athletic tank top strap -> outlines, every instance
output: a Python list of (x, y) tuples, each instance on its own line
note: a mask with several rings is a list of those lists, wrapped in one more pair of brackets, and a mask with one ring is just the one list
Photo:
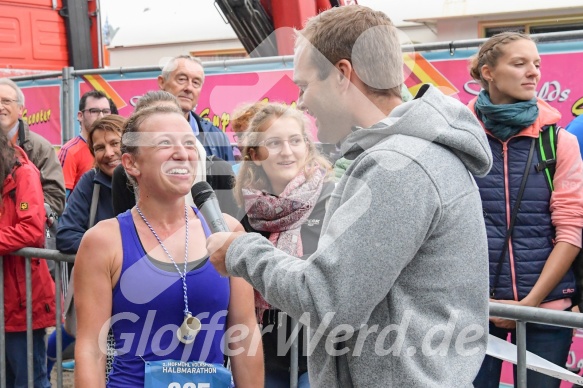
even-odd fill
[[(120, 230), (122, 241), (123, 252), (122, 273), (145, 255), (145, 253), (139, 240), (131, 212), (131, 208), (116, 217), (120, 225)], [(137, 252), (141, 253), (138, 255), (134, 254)]]
[(208, 238), (212, 233), (204, 217), (196, 207), (193, 207), (193, 209), (195, 213), (200, 220), (204, 231), (205, 237)]

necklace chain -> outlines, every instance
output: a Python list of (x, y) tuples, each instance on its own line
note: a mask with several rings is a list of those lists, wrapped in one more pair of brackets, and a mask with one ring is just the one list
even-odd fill
[(185, 307), (184, 311), (184, 315), (187, 316), (192, 315), (188, 307), (188, 300), (186, 279), (188, 258), (188, 241), (189, 233), (188, 212), (188, 208), (185, 204), (185, 230), (186, 234), (185, 241), (185, 249), (184, 268), (184, 272), (181, 272), (177, 264), (170, 253), (165, 246), (151, 225), (141, 211), (138, 205), (136, 205), (136, 209), (138, 213), (144, 222), (150, 230), (166, 254), (174, 265), (181, 279), (183, 284), (184, 298)]

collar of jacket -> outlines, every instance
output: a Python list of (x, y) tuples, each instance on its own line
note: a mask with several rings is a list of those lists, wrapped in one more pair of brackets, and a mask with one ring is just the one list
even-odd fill
[(107, 176), (107, 175), (97, 168), (94, 168), (95, 174), (93, 178), (93, 182), (102, 185), (111, 189), (112, 179), (112, 177)]
[(29, 132), (30, 130), (27, 124), (21, 119), (19, 119), (19, 124), (17, 141), (17, 145), (21, 147), (26, 153), (32, 151), (33, 146), (30, 141), (29, 136)]

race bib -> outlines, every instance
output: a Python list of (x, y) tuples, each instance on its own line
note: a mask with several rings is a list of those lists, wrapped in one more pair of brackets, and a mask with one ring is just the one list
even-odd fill
[(211, 364), (197, 361), (187, 362), (168, 360), (160, 361), (147, 361), (145, 364), (145, 388), (230, 388), (234, 387), (231, 372), (223, 366), (218, 364)]

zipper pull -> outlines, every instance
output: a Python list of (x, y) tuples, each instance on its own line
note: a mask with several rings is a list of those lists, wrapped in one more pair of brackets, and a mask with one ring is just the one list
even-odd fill
[(508, 146), (508, 142), (506, 141), (507, 142), (502, 142), (503, 147), (502, 150), (502, 157), (504, 158), (507, 153), (508, 149), (507, 144)]

